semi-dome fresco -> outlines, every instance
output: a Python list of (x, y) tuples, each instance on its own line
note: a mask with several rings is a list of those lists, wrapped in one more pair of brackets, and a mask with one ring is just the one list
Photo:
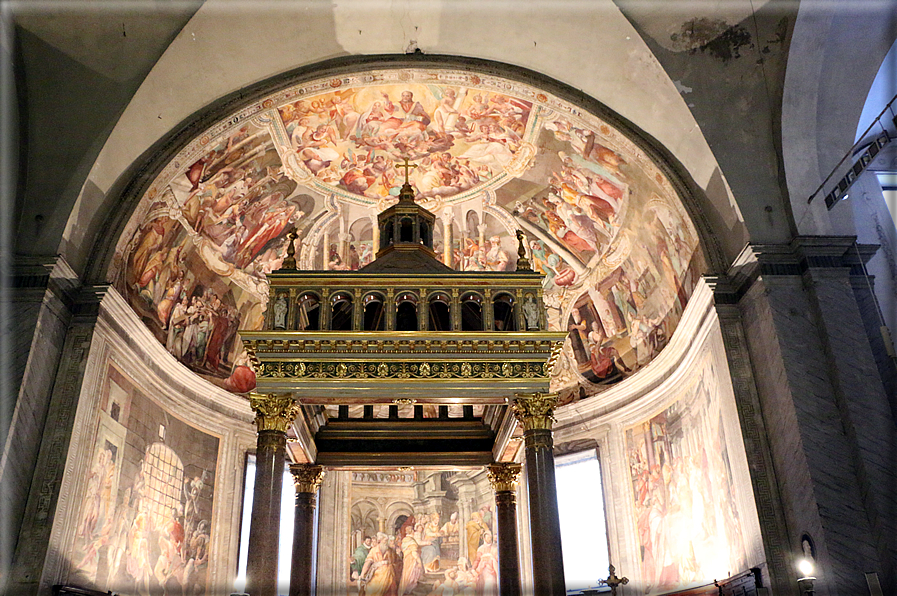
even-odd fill
[(268, 294), (265, 274), (280, 267), (286, 254), (287, 232), (297, 229), (296, 254), (300, 269), (356, 270), (373, 260), (377, 214), (395, 203), (405, 173), (396, 167), (406, 158), (417, 167), (409, 174), (420, 204), (438, 216), (434, 247), (442, 262), (461, 271), (513, 271), (517, 260), (515, 229), (524, 230), (533, 267), (542, 274), (550, 329), (570, 331), (560, 363), (555, 367), (553, 385), (566, 400), (593, 394), (643, 368), (669, 341), (703, 266), (697, 234), (667, 176), (634, 142), (603, 120), (547, 92), (522, 83), (468, 71), (421, 68), (371, 71), (294, 85), (227, 116), (187, 144), (153, 181), (119, 241), (114, 265), (116, 286), (172, 356), (201, 376), (232, 391), (248, 391), (254, 384), (236, 330), (261, 328)]

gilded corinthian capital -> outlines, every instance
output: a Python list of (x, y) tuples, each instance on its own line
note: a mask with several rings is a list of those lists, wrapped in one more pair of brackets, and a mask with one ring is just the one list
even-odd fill
[(267, 395), (250, 393), (250, 405), (256, 415), (255, 420), (258, 431), (272, 430), (285, 433), (299, 411), (298, 406), (290, 396), (271, 394)]
[(289, 468), (294, 480), (295, 489), (297, 493), (316, 493), (323, 479), (324, 474), (322, 466), (310, 464), (291, 464)]
[(518, 479), (522, 466), (516, 463), (495, 463), (487, 466), (487, 476), (494, 492), (516, 492)]
[(524, 430), (551, 430), (554, 421), (553, 412), (557, 405), (558, 397), (556, 393), (535, 393), (531, 394), (516, 394), (516, 398), (512, 404), (513, 411), (519, 423), (523, 425)]

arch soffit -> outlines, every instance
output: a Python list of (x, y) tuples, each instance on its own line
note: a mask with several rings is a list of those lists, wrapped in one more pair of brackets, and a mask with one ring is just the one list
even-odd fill
[(857, 126), (869, 90), (881, 64), (895, 39), (893, 7), (885, 3), (858, 3), (853, 10), (843, 3), (801, 3), (791, 37), (783, 94), (781, 122), (782, 150), (787, 185), (794, 217), (800, 235), (834, 234), (831, 218), (824, 205), (824, 190), (808, 206), (807, 199), (854, 143)]

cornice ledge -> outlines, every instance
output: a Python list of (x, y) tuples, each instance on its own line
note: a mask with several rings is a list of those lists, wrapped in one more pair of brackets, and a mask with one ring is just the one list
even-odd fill
[(852, 248), (856, 244), (857, 236), (798, 236), (792, 240), (791, 244), (796, 254), (800, 259), (808, 261), (809, 265), (813, 266), (813, 260), (821, 257), (825, 259), (842, 259)]
[(707, 275), (703, 278), (713, 291), (717, 305), (736, 304), (760, 276), (778, 276), (782, 275), (799, 276), (813, 268), (830, 268), (853, 267), (867, 263), (878, 250), (878, 245), (867, 244), (859, 245), (855, 236), (797, 236), (787, 244), (748, 243), (742, 250), (724, 275)]

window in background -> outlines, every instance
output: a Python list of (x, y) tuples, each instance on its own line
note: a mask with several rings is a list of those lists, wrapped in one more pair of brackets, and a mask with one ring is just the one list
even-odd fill
[(587, 588), (599, 588), (598, 579), (606, 576), (609, 560), (607, 533), (600, 465), (596, 449), (557, 457), (555, 461), (556, 467), (556, 479), (565, 579), (567, 591), (577, 591)]
[[(285, 595), (289, 593), (290, 570), (293, 538), (295, 490), (291, 473), (286, 465), (283, 475), (283, 489), (281, 499), (281, 506), (278, 566), (278, 594)], [(256, 461), (254, 455), (248, 455), (246, 464), (243, 503), (243, 512), (240, 533), (239, 559), (237, 576), (234, 582), (234, 591), (241, 593), (245, 593), (247, 558), (255, 476), (256, 470)]]

